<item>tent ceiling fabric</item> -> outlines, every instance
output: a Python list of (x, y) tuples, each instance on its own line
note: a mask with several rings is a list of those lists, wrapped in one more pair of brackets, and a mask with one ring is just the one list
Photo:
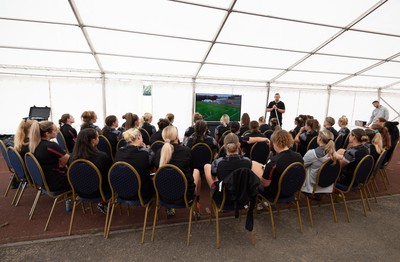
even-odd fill
[(142, 0), (118, 0), (114, 1), (96, 0), (79, 1), (75, 0), (1, 0), (0, 8), (0, 74), (23, 74), (78, 77), (118, 75), (174, 76), (201, 81), (207, 80), (238, 81), (260, 83), (269, 83), (273, 85), (294, 84), (346, 87), (400, 89), (400, 1), (392, 0), (383, 1), (373, 0), (307, 0), (303, 1), (291, 0), (270, 1), (240, 0), (184, 0), (180, 1)]

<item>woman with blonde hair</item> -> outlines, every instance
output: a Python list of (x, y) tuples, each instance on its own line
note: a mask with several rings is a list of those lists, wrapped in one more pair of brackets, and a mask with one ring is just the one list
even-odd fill
[(29, 136), (31, 125), (37, 120), (33, 120), (23, 119), (20, 123), (14, 137), (14, 148), (21, 156), (24, 159), (25, 154), (29, 152)]
[(56, 143), (49, 140), (57, 137), (58, 130), (55, 124), (49, 121), (42, 121), (40, 122), (33, 122), (30, 129), (29, 140), (29, 149), (34, 155), (38, 161), (43, 171), (47, 181), (47, 183), (51, 191), (60, 191), (69, 190), (70, 186), (66, 174), (66, 165), (69, 159), (69, 155)]
[(144, 146), (142, 134), (139, 129), (131, 128), (124, 132), (122, 135), (127, 144), (126, 146), (117, 151), (115, 158), (115, 162), (120, 161), (126, 162), (136, 169), (141, 179), (141, 192), (143, 198), (149, 199), (154, 195), (154, 190), (153, 183), (150, 174), (151, 166), (153, 159), (154, 155), (152, 151)]
[[(196, 196), (199, 200), (201, 185), (200, 172), (197, 168), (192, 171), (192, 162), (191, 151), (188, 147), (178, 144), (178, 134), (177, 129), (173, 126), (168, 126), (163, 129), (162, 134), (163, 139), (165, 143), (164, 144), (160, 151), (157, 152), (154, 163), (157, 168), (166, 164), (171, 164), (176, 166), (184, 173), (188, 183), (188, 188), (187, 193), (188, 201), (192, 199)], [(175, 212), (173, 210), (169, 210), (169, 211), (171, 215)]]
[(346, 116), (344, 115), (338, 119), (338, 124), (340, 128), (338, 132), (338, 135), (342, 135), (344, 139), (345, 138), (349, 135), (350, 131), (347, 127), (348, 123), (348, 120)]
[[(337, 158), (337, 154), (335, 148), (334, 137), (333, 133), (328, 130), (324, 130), (318, 133), (317, 142), (319, 147), (307, 151), (303, 158), (306, 169), (306, 179), (303, 186), (301, 190), (302, 192), (311, 193), (313, 192), (313, 189), (316, 182), (316, 177), (320, 167), (322, 166), (322, 164), (329, 160), (336, 162)], [(333, 184), (330, 186), (322, 188), (318, 187), (316, 193), (331, 193), (333, 189)]]
[(220, 119), (220, 123), (222, 123), (216, 127), (214, 133), (215, 140), (219, 143), (222, 136), (225, 132), (230, 130), (230, 125), (229, 127), (230, 119), (229, 115), (225, 114), (223, 114)]
[(146, 113), (142, 116), (141, 121), (141, 129), (142, 127), (145, 131), (146, 130), (150, 137), (155, 133), (156, 133), (156, 129), (151, 123), (153, 119), (153, 118), (152, 114), (148, 113)]

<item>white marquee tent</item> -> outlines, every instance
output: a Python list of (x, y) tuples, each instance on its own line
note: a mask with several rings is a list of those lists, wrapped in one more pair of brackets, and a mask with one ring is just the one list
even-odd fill
[[(265, 113), (266, 101), (271, 100), (274, 93), (279, 92), (287, 107), (283, 128), (292, 129), (294, 117), (301, 113), (313, 115), (320, 120), (329, 115), (337, 118), (346, 114), (352, 123), (357, 119), (368, 120), (373, 109), (371, 102), (377, 98), (390, 110), (390, 120), (399, 119), (400, 103), (400, 1), (356, 0), (278, 0), (186, 0), (182, 1), (130, 0), (0, 0), (0, 83), (1, 101), (0, 105), (1, 133), (14, 133), (21, 118), (27, 116), (31, 105), (52, 107), (50, 120), (57, 121), (63, 112), (75, 115), (77, 130), (80, 124), (79, 117), (84, 110), (94, 110), (99, 117), (98, 125), (102, 126), (104, 116), (114, 114), (119, 117), (127, 111), (141, 115), (145, 112), (152, 112), (155, 120), (170, 112), (174, 113), (180, 133), (190, 124), (194, 106), (194, 93), (242, 94), (242, 112), (248, 112), (253, 120)], [(142, 95), (143, 84), (152, 84), (152, 96), (146, 97)]]

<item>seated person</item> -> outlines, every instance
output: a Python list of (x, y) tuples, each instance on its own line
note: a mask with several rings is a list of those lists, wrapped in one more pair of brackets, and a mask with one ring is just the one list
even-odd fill
[(337, 151), (340, 162), (342, 168), (341, 173), (338, 180), (339, 183), (345, 185), (349, 185), (352, 179), (354, 171), (355, 171), (356, 167), (363, 157), (369, 154), (369, 150), (363, 143), (369, 140), (368, 139), (364, 130), (360, 128), (356, 128), (358, 129), (354, 129), (350, 132), (349, 141), (349, 149), (345, 150), (346, 149), (340, 149)]
[[(79, 132), (75, 146), (71, 156), (70, 163), (78, 159), (83, 159), (87, 160), (91, 162), (97, 167), (101, 174), (102, 180), (102, 190), (105, 196), (111, 192), (109, 183), (108, 178), (108, 172), (112, 164), (111, 160), (106, 153), (102, 152), (97, 149), (97, 146), (99, 142), (99, 136), (95, 129), (88, 128)], [(106, 202), (100, 202), (97, 207), (104, 214), (106, 214)], [(98, 191), (90, 195), (80, 195), (83, 197), (94, 198), (100, 196)]]
[(330, 131), (334, 136), (334, 139), (332, 140), (336, 140), (337, 136), (338, 138), (338, 133), (334, 127), (332, 126), (336, 123), (335, 122), (334, 118), (330, 117), (326, 117), (324, 121), (323, 125), (325, 129)]
[[(157, 152), (154, 160), (154, 164), (156, 168), (158, 168), (166, 164), (171, 164), (176, 166), (184, 173), (188, 183), (187, 196), (188, 201), (192, 200), (195, 196), (199, 201), (201, 185), (200, 172), (197, 168), (192, 171), (191, 167), (193, 166), (190, 148), (179, 144), (178, 133), (177, 129), (174, 126), (170, 125), (163, 129), (162, 134), (163, 139), (165, 143), (162, 148), (162, 149)], [(174, 214), (174, 210), (168, 210), (166, 214), (172, 215)], [(200, 207), (198, 203), (197, 212), (199, 212)]]
[(240, 123), (240, 125), (239, 134), (237, 135), (242, 136), (246, 131), (250, 130), (250, 118), (248, 113), (244, 113), (241, 118)]
[(19, 153), (23, 160), (24, 160), (25, 154), (29, 152), (29, 136), (31, 125), (37, 120), (33, 120), (23, 119), (20, 123), (14, 137), (14, 149)]
[(298, 132), (294, 140), (298, 145), (298, 149), (297, 151), (303, 156), (304, 156), (307, 150), (309, 143), (312, 139), (313, 138), (317, 136), (320, 129), (320, 126), (318, 120), (314, 119), (308, 119), (306, 122), (305, 126), (301, 128), (299, 134)]
[(204, 167), (205, 176), (207, 181), (208, 186), (211, 187), (215, 182), (222, 181), (235, 170), (241, 168), (247, 168), (251, 169), (252, 163), (250, 159), (246, 157), (242, 157), (239, 153), (240, 145), (238, 137), (234, 134), (231, 133), (224, 137), (224, 146), (226, 150), (226, 156), (214, 160), (212, 164), (206, 164)]
[[(260, 188), (260, 194), (269, 199), (274, 198), (278, 192), (279, 180), (281, 176), (287, 167), (291, 164), (297, 162), (303, 163), (303, 159), (300, 154), (289, 149), (293, 142), (293, 139), (289, 132), (282, 130), (277, 130), (271, 137), (271, 142), (276, 154), (270, 158), (265, 166), (253, 160), (252, 171), (259, 177), (262, 185)], [(288, 197), (290, 196), (285, 196), (281, 194), (282, 197)]]
[(165, 127), (169, 126), (169, 121), (166, 119), (164, 119), (160, 118), (157, 124), (159, 128), (159, 130), (152, 135), (150, 139), (150, 144), (152, 144), (156, 141), (164, 141), (162, 137), (162, 132)]
[(296, 125), (295, 128), (289, 131), (293, 138), (297, 137), (296, 136), (300, 131), (301, 127), (305, 126), (304, 125), (304, 122), (302, 117), (299, 116), (295, 118), (294, 123)]
[(112, 151), (112, 154), (114, 157), (117, 150), (117, 144), (121, 137), (121, 131), (117, 129), (119, 125), (117, 117), (115, 115), (111, 115), (106, 117), (105, 122), (105, 127), (101, 130), (100, 135), (102, 135), (107, 138), (108, 141), (110, 142)]
[(81, 122), (82, 120), (81, 129), (79, 130), (83, 130), (87, 128), (93, 128), (98, 132), (100, 132), (102, 130), (97, 126), (93, 124), (96, 123), (97, 119), (97, 116), (95, 112), (93, 111), (84, 111), (81, 116)]
[(72, 152), (75, 143), (77, 138), (77, 131), (71, 126), (74, 122), (74, 118), (72, 115), (68, 114), (62, 114), (60, 121), (59, 119), (60, 130), (65, 140), (66, 146), (68, 150), (68, 152)]
[[(187, 139), (195, 132), (195, 125), (197, 121), (204, 120), (203, 116), (200, 113), (196, 112), (193, 115), (193, 125), (189, 127), (185, 130), (185, 132), (183, 140), (183, 144), (186, 144)], [(210, 132), (207, 128), (207, 135), (210, 135)]]
[(143, 198), (147, 199), (151, 198), (154, 194), (154, 189), (153, 182), (150, 175), (151, 165), (153, 159), (153, 155), (152, 151), (144, 146), (143, 139), (141, 133), (138, 129), (129, 129), (123, 133), (123, 138), (126, 142), (127, 146), (120, 149), (116, 154), (115, 158), (115, 162), (122, 161), (127, 163), (134, 167), (138, 173), (141, 179), (141, 193)]
[(261, 118), (260, 116), (258, 120), (259, 124), (259, 129), (261, 133), (263, 133), (268, 130), (271, 130), (270, 126), (267, 124), (266, 123), (265, 117), (263, 116), (261, 116)]
[(229, 134), (230, 133), (236, 134), (239, 138), (239, 141), (241, 141), (241, 139), (239, 135), (240, 129), (240, 125), (239, 123), (235, 121), (236, 122), (231, 122), (229, 126), (231, 132), (225, 133), (225, 135), (222, 135), (220, 138), (219, 142), (218, 142), (220, 146), (223, 146), (223, 143), (225, 136)]
[[(312, 193), (316, 182), (316, 177), (318, 172), (320, 168), (326, 161), (331, 160), (335, 162), (337, 160), (337, 156), (335, 148), (335, 144), (333, 140), (333, 134), (328, 130), (324, 130), (319, 132), (317, 140), (319, 147), (307, 151), (307, 152), (303, 158), (306, 169), (306, 178), (303, 186), (301, 192)], [(333, 189), (333, 184), (327, 187), (321, 188), (317, 187), (316, 193), (332, 193)]]
[[(365, 129), (366, 136), (368, 137), (368, 141), (367, 141), (363, 144), (368, 148), (369, 152), (369, 153), (374, 159), (374, 163), (375, 165), (377, 161), (384, 148), (383, 149), (382, 142), (382, 138), (380, 134), (377, 137), (374, 130), (370, 129), (366, 128), (368, 129)], [(379, 150), (379, 154), (378, 152)]]
[[(389, 133), (390, 137), (390, 144), (384, 163), (387, 163), (391, 157), (397, 144), (399, 140), (399, 130), (398, 128), (399, 122), (395, 121), (387, 121), (385, 118), (381, 117), (376, 120), (375, 124), (377, 124), (383, 127), (386, 127)], [(383, 144), (386, 149), (385, 143), (383, 143)]]
[(204, 120), (200, 120), (196, 122), (195, 127), (195, 132), (186, 140), (186, 144), (184, 144), (190, 148), (191, 148), (198, 143), (204, 143), (208, 145), (212, 151), (214, 156), (215, 152), (216, 154), (217, 144), (215, 140), (215, 139), (210, 136), (207, 135), (207, 124)]
[(348, 121), (347, 117), (343, 115), (343, 116), (338, 119), (338, 124), (340, 128), (338, 132), (338, 135), (342, 135), (344, 140), (348, 135), (349, 135), (350, 131), (347, 127), (348, 123)]
[(150, 137), (156, 132), (156, 128), (152, 125), (151, 124), (153, 118), (152, 114), (148, 113), (146, 113), (142, 116), (141, 121), (142, 125), (141, 126), (142, 129), (146, 130)]
[[(244, 140), (248, 140), (247, 137), (260, 137), (265, 138), (264, 134), (262, 134), (259, 130), (259, 125), (257, 121), (251, 121), (250, 124), (250, 132), (246, 134), (243, 138)], [(250, 157), (250, 155), (251, 147), (254, 145), (246, 143), (243, 142), (242, 144), (242, 148), (245, 156)]]
[(58, 130), (55, 124), (49, 121), (43, 121), (39, 122), (35, 121), (31, 125), (29, 137), (30, 138), (29, 145), (29, 150), (37, 159), (42, 169), (50, 190), (51, 191), (69, 191), (71, 188), (66, 175), (67, 170), (66, 165), (69, 159), (69, 155), (56, 143), (49, 140), (57, 137)]
[(214, 133), (214, 137), (216, 141), (220, 144), (223, 144), (223, 138), (221, 142), (222, 135), (226, 132), (230, 130), (230, 119), (229, 115), (225, 114), (221, 116), (220, 121), (221, 124), (216, 127)]

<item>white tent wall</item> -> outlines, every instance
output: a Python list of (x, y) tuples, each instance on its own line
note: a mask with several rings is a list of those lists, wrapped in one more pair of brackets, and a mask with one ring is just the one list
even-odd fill
[[(349, 119), (349, 125), (354, 126), (354, 120), (364, 120), (368, 121), (373, 109), (371, 102), (379, 97), (379, 90), (332, 90), (330, 96), (327, 89), (309, 88), (295, 88), (271, 87), (267, 99), (268, 90), (266, 86), (252, 86), (228, 84), (198, 83), (183, 82), (161, 81), (150, 81), (152, 88), (152, 97), (143, 96), (143, 83), (147, 83), (140, 80), (129, 80), (105, 79), (105, 106), (103, 106), (102, 87), (102, 78), (90, 79), (24, 77), (0, 76), (0, 91), (3, 95), (3, 99), (0, 105), (0, 118), (3, 124), (0, 128), (0, 134), (13, 134), (22, 118), (27, 117), (31, 106), (48, 106), (52, 109), (50, 119), (56, 123), (62, 114), (69, 113), (73, 115), (76, 121), (74, 127), (78, 130), (81, 123), (80, 116), (84, 110), (94, 110), (98, 116), (97, 125), (101, 127), (104, 125), (103, 115), (116, 115), (122, 124), (121, 116), (127, 112), (132, 112), (141, 117), (145, 112), (153, 113), (153, 125), (157, 126), (158, 119), (165, 117), (166, 113), (175, 113), (175, 120), (174, 125), (178, 127), (180, 138), (184, 136), (184, 130), (191, 124), (193, 109), (194, 93), (238, 94), (242, 96), (242, 113), (248, 112), (252, 120), (257, 120), (260, 116), (265, 114), (265, 108), (267, 101), (271, 101), (276, 92), (281, 93), (281, 100), (285, 102), (286, 112), (283, 117), (283, 127), (288, 130), (294, 128), (294, 118), (300, 114), (307, 114), (312, 115), (320, 121), (321, 127), (326, 114), (336, 119), (345, 114)], [(398, 115), (391, 107), (399, 112), (400, 95), (397, 91), (385, 90), (381, 94), (381, 103), (389, 108), (390, 114), (390, 120), (399, 120)], [(328, 96), (329, 98), (329, 106), (327, 111)], [(102, 112), (104, 107), (107, 112)]]

